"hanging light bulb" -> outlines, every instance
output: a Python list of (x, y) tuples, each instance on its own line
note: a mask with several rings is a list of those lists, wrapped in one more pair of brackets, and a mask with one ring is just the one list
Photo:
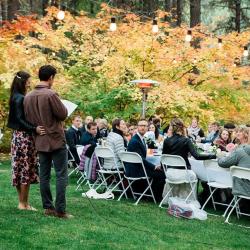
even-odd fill
[(174, 58), (173, 62), (172, 60), (173, 64), (177, 64), (177, 62), (175, 58)]
[(159, 30), (158, 26), (157, 21), (156, 19), (153, 19), (153, 23), (152, 30), (153, 33), (157, 33)]
[(25, 54), (27, 54), (28, 56), (29, 52), (29, 48), (26, 48), (25, 50)]
[(60, 10), (57, 14), (57, 19), (61, 21), (65, 18), (65, 12), (62, 10)]
[(222, 43), (222, 39), (220, 38), (218, 38), (218, 47), (221, 48), (222, 48), (223, 44)]
[(116, 18), (115, 17), (111, 17), (110, 27), (110, 31), (114, 32), (115, 30), (116, 32), (117, 27), (116, 22)]
[(195, 64), (197, 63), (197, 59), (195, 57), (193, 60), (194, 65)]
[(192, 38), (192, 31), (190, 30), (188, 30), (186, 35), (185, 38), (186, 43), (187, 42), (191, 42)]
[(249, 53), (248, 51), (248, 47), (246, 46), (244, 46), (244, 50), (243, 55), (244, 57), (248, 57)]

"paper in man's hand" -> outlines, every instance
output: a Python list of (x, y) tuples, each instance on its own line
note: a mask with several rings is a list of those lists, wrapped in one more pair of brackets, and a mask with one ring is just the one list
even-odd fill
[(67, 100), (61, 100), (64, 105), (66, 108), (68, 112), (68, 117), (74, 112), (77, 107), (77, 105)]

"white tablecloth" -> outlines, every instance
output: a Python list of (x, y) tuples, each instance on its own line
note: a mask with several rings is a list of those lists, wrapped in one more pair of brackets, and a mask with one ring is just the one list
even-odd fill
[[(201, 160), (197, 160), (193, 158), (189, 158), (189, 161), (191, 165), (191, 169), (194, 171), (197, 176), (197, 178), (201, 180), (206, 182), (208, 181), (207, 174), (209, 174), (210, 181), (215, 181), (228, 185), (232, 185), (232, 179), (230, 173), (229, 168), (218, 168), (218, 170), (211, 169), (207, 170), (204, 165), (204, 162)], [(146, 160), (147, 159), (150, 162), (155, 165), (160, 165), (160, 156), (156, 155), (158, 156), (147, 156)], [(217, 164), (217, 160), (213, 160), (215, 164)], [(208, 173), (206, 172), (209, 171)]]
[[(209, 175), (210, 182), (211, 181), (215, 181), (224, 184), (228, 185), (232, 185), (232, 179), (231, 177), (229, 168), (218, 168), (218, 170), (210, 169), (207, 170), (204, 165), (204, 162), (193, 158), (189, 158), (189, 161), (191, 165), (191, 169), (196, 173), (198, 179), (199, 179), (206, 182), (208, 181), (207, 175)], [(217, 164), (217, 160), (213, 160), (215, 164)]]

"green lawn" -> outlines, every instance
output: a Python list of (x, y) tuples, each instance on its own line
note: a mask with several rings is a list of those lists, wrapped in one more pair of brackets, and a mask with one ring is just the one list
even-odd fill
[[(146, 202), (141, 202), (138, 206), (134, 206), (132, 202), (124, 200), (120, 202), (115, 200), (111, 201), (89, 200), (81, 197), (81, 191), (75, 191), (76, 177), (70, 178), (70, 183), (67, 194), (67, 209), (76, 217), (70, 220), (66, 220), (43, 216), (38, 185), (32, 185), (30, 201), (33, 206), (39, 209), (39, 212), (23, 211), (17, 210), (17, 197), (15, 189), (10, 184), (10, 161), (3, 161), (0, 167), (0, 250), (11, 249), (250, 249), (249, 239), (250, 229), (224, 224), (223, 218), (211, 216), (205, 221), (178, 219), (167, 215), (165, 210), (159, 208), (152, 203)], [(240, 220), (246, 222), (250, 224), (245, 218)], [(53, 190), (55, 190), (53, 179)]]

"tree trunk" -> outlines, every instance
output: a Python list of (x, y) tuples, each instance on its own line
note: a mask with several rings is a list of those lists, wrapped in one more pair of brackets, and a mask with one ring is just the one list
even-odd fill
[(152, 16), (153, 18), (155, 10), (157, 9), (157, 5), (158, 1), (156, 0), (144, 0), (143, 3), (143, 10), (148, 16)]
[(200, 24), (201, 20), (201, 0), (190, 0), (190, 26), (191, 28), (199, 24)]
[(182, 0), (177, 0), (177, 6), (176, 10), (177, 16), (177, 26), (181, 26), (182, 20)]
[(46, 9), (49, 5), (49, 0), (42, 0), (42, 5), (43, 15), (45, 16), (47, 12)]
[(8, 20), (12, 20), (16, 18), (16, 14), (17, 16), (19, 9), (20, 11), (20, 4), (19, 0), (9, 0), (8, 3)]
[(32, 14), (33, 13), (37, 13), (42, 14), (43, 5), (41, 0), (30, 0), (30, 5)]
[(3, 0), (1, 1), (2, 13), (2, 17), (3, 21), (7, 20), (8, 18), (8, 5), (7, 0)]
[(241, 29), (241, 24), (240, 26), (241, 22), (241, 0), (235, 0), (235, 9), (236, 13), (235, 22), (235, 28), (238, 33), (240, 33)]
[(165, 0), (164, 7), (165, 11), (170, 12), (172, 8), (172, 0)]
[(0, 1), (0, 26), (2, 26), (3, 19), (2, 12), (3, 14), (2, 9), (2, 3)]

